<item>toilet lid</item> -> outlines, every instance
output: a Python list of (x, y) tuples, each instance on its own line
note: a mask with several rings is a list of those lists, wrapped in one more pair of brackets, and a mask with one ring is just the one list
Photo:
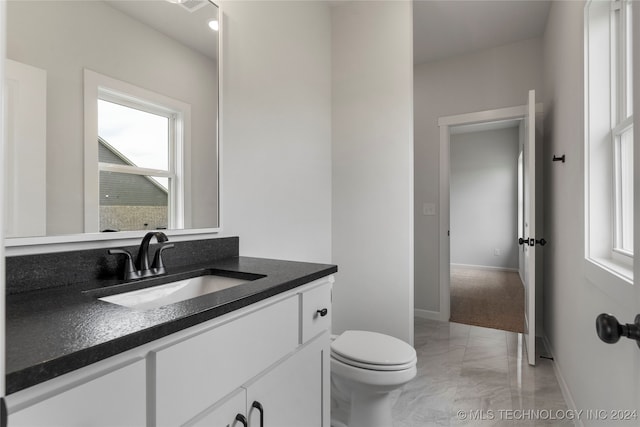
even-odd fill
[(416, 359), (416, 353), (413, 347), (406, 343), (394, 337), (374, 332), (364, 331), (346, 331), (333, 341), (331, 345), (332, 354), (341, 361), (350, 365), (372, 369), (387, 370), (405, 369), (415, 365)]

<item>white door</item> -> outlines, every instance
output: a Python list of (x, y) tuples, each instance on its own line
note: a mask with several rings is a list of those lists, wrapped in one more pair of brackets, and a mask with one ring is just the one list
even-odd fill
[(524, 236), (523, 278), (525, 290), (525, 344), (529, 365), (535, 365), (536, 288), (536, 176), (536, 150), (535, 139), (536, 131), (535, 90), (529, 90), (527, 108), (524, 120), (524, 137), (523, 160), (523, 216)]
[(5, 237), (46, 236), (46, 84), (47, 78), (46, 71), (32, 66), (7, 59), (5, 63), (5, 113), (4, 120), (6, 132), (5, 157)]

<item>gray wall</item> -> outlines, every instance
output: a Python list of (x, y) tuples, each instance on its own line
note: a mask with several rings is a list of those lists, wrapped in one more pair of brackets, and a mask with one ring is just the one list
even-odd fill
[(223, 229), (226, 235), (240, 236), (241, 255), (323, 262), (331, 262), (331, 30), (329, 6), (326, 2), (225, 1), (220, 4), (223, 15), (223, 115), (222, 119)]
[(346, 329), (365, 329), (393, 335), (409, 343), (413, 343), (413, 235), (412, 212), (413, 121), (412, 100), (413, 69), (412, 48), (412, 15), (411, 2), (382, 1), (376, 2), (340, 2), (332, 8), (332, 193), (332, 260), (339, 266), (338, 281), (334, 289), (334, 304), (333, 331), (339, 333)]
[(514, 127), (506, 129), (483, 131), (451, 135), (450, 144), (450, 227), (451, 263), (510, 269), (518, 269), (517, 218), (517, 162), (519, 150), (519, 127)]
[(191, 172), (193, 176), (206, 177), (204, 184), (193, 179), (193, 190), (198, 193), (194, 207), (196, 225), (217, 223), (217, 176), (215, 169), (217, 156), (215, 140), (217, 121), (217, 79), (215, 62), (201, 54), (187, 50), (180, 44), (126, 16), (101, 2), (7, 1), (7, 57), (47, 70), (47, 231), (49, 235), (83, 233), (84, 213), (84, 196), (83, 67), (143, 88), (189, 103), (192, 109), (192, 129)]
[[(584, 2), (553, 2), (544, 38), (545, 58), (545, 158), (565, 154), (568, 161), (564, 164), (545, 162), (545, 214), (548, 245), (544, 249), (545, 259), (544, 317), (545, 331), (558, 367), (576, 405), (579, 409), (615, 409), (640, 410), (640, 360), (637, 345), (628, 339), (611, 346), (601, 342), (596, 335), (594, 326), (596, 316), (603, 312), (613, 313), (622, 322), (632, 322), (640, 305), (639, 290), (633, 289), (636, 297), (622, 300), (606, 288), (607, 282), (592, 283), (585, 274), (584, 243), (584, 83), (583, 73)], [(636, 44), (635, 54), (635, 111), (640, 107), (640, 68), (638, 57), (640, 50)], [(639, 40), (640, 12), (636, 7), (634, 40)], [(610, 420), (598, 423), (593, 420), (583, 419), (585, 425), (613, 425), (617, 423)], [(636, 149), (635, 171), (637, 178), (639, 169), (638, 154)], [(638, 242), (639, 231), (636, 225), (634, 242)], [(637, 425), (638, 421), (634, 420), (620, 425)], [(635, 270), (637, 276), (639, 261), (636, 255)], [(639, 208), (637, 188), (635, 209)], [(639, 141), (636, 133), (636, 148)]]
[(535, 39), (440, 61), (419, 65), (414, 68), (415, 160), (415, 307), (435, 314), (439, 313), (439, 277), (435, 272), (439, 271), (439, 216), (422, 216), (422, 203), (439, 203), (439, 129), (437, 123), (439, 117), (521, 105), (526, 104), (528, 89), (535, 89), (540, 95), (542, 88), (542, 39)]
[[(339, 268), (334, 289), (334, 331), (357, 327), (389, 333), (407, 341), (412, 341), (412, 225), (411, 214), (412, 192), (412, 97), (411, 2), (344, 2), (331, 6), (328, 2), (228, 1), (221, 4), (224, 16), (223, 125), (223, 224), (225, 234), (240, 236), (241, 255), (337, 263)], [(380, 51), (389, 56), (389, 61), (380, 62)]]

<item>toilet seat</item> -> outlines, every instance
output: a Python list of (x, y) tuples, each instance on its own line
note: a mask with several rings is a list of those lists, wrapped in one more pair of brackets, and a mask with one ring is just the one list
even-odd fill
[(415, 349), (405, 342), (393, 337), (375, 332), (363, 331), (346, 331), (331, 343), (331, 356), (342, 363), (359, 368), (377, 371), (399, 371), (408, 369), (415, 366), (417, 359)]

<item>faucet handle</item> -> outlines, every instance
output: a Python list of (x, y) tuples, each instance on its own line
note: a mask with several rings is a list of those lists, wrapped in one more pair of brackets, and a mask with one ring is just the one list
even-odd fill
[(124, 267), (124, 279), (126, 280), (140, 278), (139, 274), (134, 265), (131, 254), (127, 251), (123, 249), (109, 249), (108, 252), (111, 255), (116, 255), (121, 254), (126, 256), (126, 259)]
[(165, 244), (158, 248), (156, 251), (153, 262), (151, 268), (154, 274), (162, 274), (166, 272), (165, 266), (164, 266), (162, 258), (162, 250), (173, 248), (175, 244)]

